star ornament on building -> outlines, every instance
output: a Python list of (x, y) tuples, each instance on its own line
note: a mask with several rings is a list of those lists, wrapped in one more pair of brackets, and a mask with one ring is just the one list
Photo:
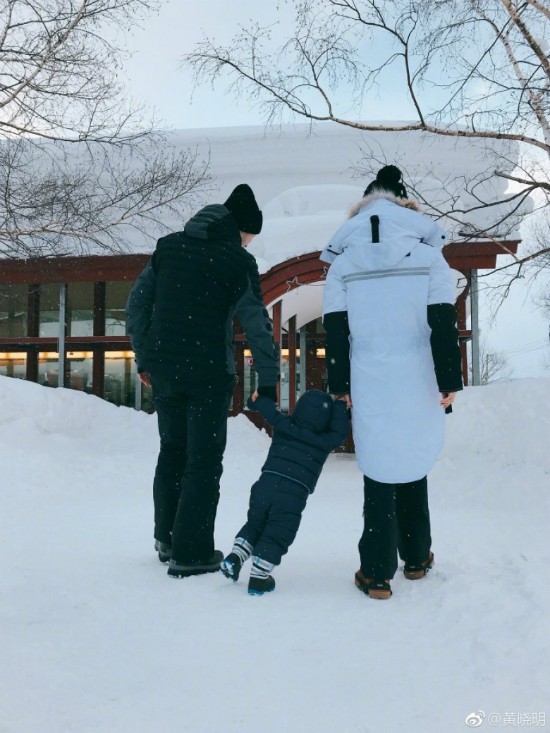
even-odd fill
[(297, 287), (299, 287), (300, 283), (298, 277), (299, 276), (293, 276), (295, 277), (290, 280), (286, 280), (287, 289), (286, 293), (293, 289)]

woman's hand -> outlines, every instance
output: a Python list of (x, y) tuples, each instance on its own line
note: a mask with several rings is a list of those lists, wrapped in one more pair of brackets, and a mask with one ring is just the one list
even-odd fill
[(349, 410), (352, 406), (350, 394), (343, 394), (341, 395), (337, 395), (334, 399), (339, 400), (345, 401), (347, 409)]
[(442, 398), (440, 401), (440, 405), (445, 409), (453, 404), (457, 393), (455, 392), (451, 392), (447, 393), (446, 392), (442, 393), (441, 392)]

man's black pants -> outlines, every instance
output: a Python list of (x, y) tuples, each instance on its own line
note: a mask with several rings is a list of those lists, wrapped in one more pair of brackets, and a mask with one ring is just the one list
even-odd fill
[(365, 577), (381, 580), (392, 579), (398, 567), (397, 552), (405, 564), (416, 565), (428, 560), (431, 545), (430, 522), (426, 477), (414, 482), (398, 484), (389, 484), (377, 482), (364, 476), (364, 529), (359, 544), (361, 571)]
[(154, 538), (172, 545), (172, 558), (177, 562), (201, 561), (209, 558), (214, 550), (214, 526), (219, 498), (223, 456), (227, 438), (227, 415), (235, 379), (230, 376), (215, 382), (207, 382), (193, 387), (178, 385), (178, 381), (152, 376), (153, 395), (158, 421), (160, 448), (153, 486), (155, 529)]

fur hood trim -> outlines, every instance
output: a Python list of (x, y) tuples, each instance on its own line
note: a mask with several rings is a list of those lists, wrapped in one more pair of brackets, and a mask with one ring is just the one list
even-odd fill
[(349, 214), (350, 219), (374, 203), (380, 200), (385, 200), (398, 205), (402, 207), (407, 208), (420, 213), (422, 212), (420, 205), (415, 201), (411, 199), (406, 199), (400, 198), (389, 192), (382, 192), (375, 192), (364, 197), (351, 208)]

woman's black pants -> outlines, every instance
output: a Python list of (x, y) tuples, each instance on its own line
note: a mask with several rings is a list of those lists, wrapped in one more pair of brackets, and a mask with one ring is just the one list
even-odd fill
[(398, 566), (397, 553), (407, 565), (416, 565), (428, 560), (431, 546), (430, 523), (426, 477), (409, 483), (391, 484), (377, 482), (364, 476), (364, 528), (359, 544), (361, 571), (365, 577), (384, 580), (393, 578)]

